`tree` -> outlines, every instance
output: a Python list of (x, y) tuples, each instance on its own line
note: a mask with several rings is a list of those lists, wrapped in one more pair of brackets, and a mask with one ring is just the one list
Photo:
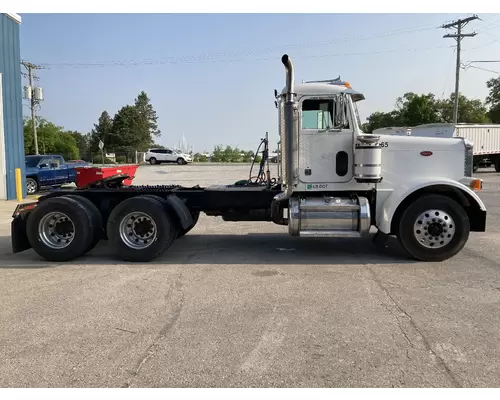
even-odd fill
[(388, 113), (384, 112), (375, 112), (370, 115), (367, 119), (367, 123), (363, 124), (362, 128), (363, 132), (370, 133), (377, 129), (385, 127), (396, 126), (400, 125), (400, 117), (398, 111), (392, 111)]
[(224, 156), (223, 149), (221, 145), (216, 145), (212, 154), (211, 161), (216, 162), (222, 162), (224, 158)]
[[(375, 129), (392, 126), (409, 127), (423, 124), (434, 123), (451, 123), (453, 119), (454, 94), (451, 94), (450, 98), (442, 100), (436, 99), (432, 93), (420, 95), (410, 92), (398, 98), (396, 104), (396, 109), (390, 112), (374, 112), (367, 118), (367, 122), (362, 127), (363, 132), (373, 132)], [(479, 99), (469, 99), (463, 95), (459, 96), (459, 122), (466, 123), (476, 123), (480, 124), (489, 122), (487, 107)], [(500, 83), (498, 83), (497, 93), (499, 98), (497, 103), (494, 103), (494, 95), (490, 101), (491, 104), (499, 104), (498, 108), (499, 112), (498, 116), (500, 122)], [(490, 83), (490, 87), (494, 88), (494, 83)], [(492, 106), (490, 115), (494, 109)]]
[(153, 137), (160, 137), (161, 133), (158, 127), (157, 120), (158, 118), (154, 109), (147, 95), (144, 91), (142, 91), (135, 100), (135, 106), (138, 112), (138, 125), (139, 133), (141, 137), (148, 137), (152, 143)]
[[(41, 153), (48, 154), (56, 154), (61, 155), (66, 159), (79, 159), (79, 151), (75, 137), (71, 133), (66, 131), (61, 127), (43, 118), (37, 117), (36, 121), (38, 142)], [(25, 118), (24, 123), (25, 154), (35, 154), (34, 147), (33, 133), (31, 119)]]
[(486, 104), (490, 106), (488, 111), (488, 115), (490, 119), (493, 123), (500, 123), (500, 75), (499, 77), (488, 80), (486, 84), (488, 89), (489, 89), (489, 93), (486, 99)]
[(113, 126), (112, 133), (110, 136), (109, 144), (106, 143), (106, 148), (111, 149), (114, 151), (133, 149), (140, 151), (147, 150), (151, 143), (149, 133), (141, 130), (141, 123), (138, 109), (134, 106), (127, 105), (123, 107), (118, 111), (113, 120)]
[[(458, 121), (460, 123), (475, 123), (480, 124), (489, 122), (489, 120), (486, 107), (480, 99), (469, 99), (460, 93), (459, 98), (459, 105), (458, 112), (459, 110)], [(440, 122), (453, 123), (453, 111), (455, 95), (453, 92), (449, 99), (441, 100), (436, 101), (436, 105), (440, 118)]]
[(90, 160), (90, 134), (81, 134), (80, 132), (76, 131), (69, 131), (66, 133), (68, 133), (74, 137), (76, 145), (78, 149), (79, 153), (79, 158), (83, 159)]
[(94, 124), (94, 128), (91, 132), (90, 147), (92, 152), (96, 152), (100, 150), (98, 146), (100, 140), (106, 145), (113, 133), (113, 121), (108, 112), (104, 110), (99, 118), (99, 119), (97, 124)]
[(435, 95), (431, 93), (419, 95), (409, 92), (398, 98), (396, 104), (396, 109), (399, 119), (403, 126), (413, 126), (423, 124), (441, 122), (439, 114), (436, 105)]

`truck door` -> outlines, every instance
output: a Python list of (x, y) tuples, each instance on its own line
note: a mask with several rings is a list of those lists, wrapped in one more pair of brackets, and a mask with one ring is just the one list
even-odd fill
[(172, 162), (176, 161), (176, 156), (171, 149), (167, 149), (163, 151), (165, 153), (163, 157), (164, 157), (165, 161)]
[(55, 176), (55, 171), (51, 168), (52, 162), (52, 158), (48, 157), (43, 157), (38, 164), (38, 178), (40, 186), (49, 186), (54, 185), (56, 181)]
[[(311, 183), (340, 183), (350, 181), (353, 177), (353, 126), (347, 99), (341, 96), (325, 98), (309, 97), (302, 98), (299, 103), (300, 110), (299, 117), (299, 177), (302, 182)], [(338, 117), (343, 114), (343, 118)]]
[(68, 168), (64, 161), (62, 157), (61, 157), (56, 156), (51, 159), (51, 168), (53, 171), (55, 184), (63, 184), (67, 182), (68, 180)]

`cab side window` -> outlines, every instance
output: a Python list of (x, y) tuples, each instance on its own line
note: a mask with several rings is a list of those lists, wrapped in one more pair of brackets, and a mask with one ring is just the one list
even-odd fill
[(41, 159), (38, 165), (41, 168), (50, 168), (51, 160), (50, 158), (44, 158), (42, 159)]
[[(347, 104), (339, 101), (323, 99), (312, 99), (303, 101), (302, 106), (302, 119), (301, 123), (302, 129), (315, 130), (322, 131), (320, 130), (339, 129), (350, 129)], [(338, 122), (338, 116), (343, 113), (344, 114), (343, 123)]]
[(333, 102), (326, 100), (305, 100), (302, 104), (302, 129), (322, 130), (327, 129), (331, 129), (333, 126)]

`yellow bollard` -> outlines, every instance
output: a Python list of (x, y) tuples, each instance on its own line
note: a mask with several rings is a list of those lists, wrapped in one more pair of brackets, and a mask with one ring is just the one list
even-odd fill
[(21, 175), (21, 169), (16, 167), (15, 172), (16, 191), (17, 201), (20, 202), (23, 200), (22, 180)]

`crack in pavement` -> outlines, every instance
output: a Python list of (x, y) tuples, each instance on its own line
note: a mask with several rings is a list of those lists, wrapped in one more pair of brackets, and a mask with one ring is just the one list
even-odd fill
[[(401, 324), (400, 320), (397, 315), (396, 316), (386, 303), (382, 303), (381, 304), (386, 310), (389, 313), (394, 317), (397, 322), (399, 328), (402, 334), (405, 338), (409, 345), (413, 348), (415, 347), (413, 343), (410, 339), (407, 333)], [(408, 357), (408, 350), (406, 350), (407, 355)]]
[[(432, 348), (426, 337), (416, 324), (412, 318), (396, 301), (386, 288), (370, 266), (365, 264), (365, 268), (370, 272), (375, 282), (387, 297), (398, 310), (407, 317), (411, 328), (412, 328), (421, 339), (426, 351), (430, 353), (432, 358), (438, 366), (448, 378), (454, 387), (462, 388), (462, 386), (455, 375), (446, 363)], [(413, 344), (409, 338), (407, 333), (403, 328), (398, 317), (393, 312), (389, 310), (386, 304), (382, 303), (384, 307), (392, 316), (396, 318), (399, 327), (406, 339), (412, 346), (414, 348)], [(410, 358), (408, 354), (408, 349), (406, 349), (408, 358)]]
[[(177, 280), (169, 288), (165, 296), (165, 302), (167, 306), (167, 320), (162, 327), (152, 343), (142, 354), (136, 364), (136, 368), (131, 374), (131, 378), (120, 387), (125, 388), (129, 388), (132, 384), (134, 380), (139, 374), (141, 370), (148, 360), (154, 356), (160, 347), (161, 342), (166, 336), (169, 331), (175, 324), (179, 318), (184, 304), (184, 293), (182, 290), (182, 271)], [(173, 305), (169, 307), (168, 303), (173, 300)]]

